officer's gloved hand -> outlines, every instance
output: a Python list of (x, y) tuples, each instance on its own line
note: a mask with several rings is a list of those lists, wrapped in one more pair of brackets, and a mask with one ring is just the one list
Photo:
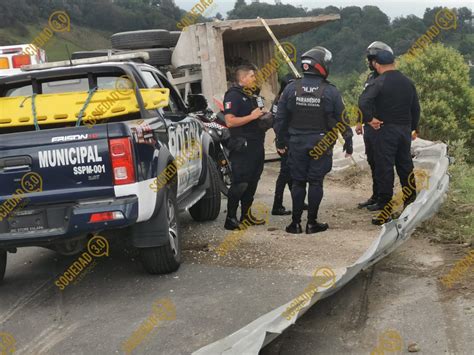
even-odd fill
[(345, 152), (350, 155), (353, 154), (353, 146), (352, 137), (345, 139), (345, 144), (343, 146), (343, 152)]
[(286, 154), (287, 146), (288, 145), (284, 142), (277, 139), (276, 138), (275, 142), (276, 147), (278, 155), (281, 156), (285, 154)]

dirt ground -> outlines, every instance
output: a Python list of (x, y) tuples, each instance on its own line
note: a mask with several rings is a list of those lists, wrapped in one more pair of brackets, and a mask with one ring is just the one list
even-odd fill
[(470, 248), (462, 245), (444, 245), (431, 242), (427, 234), (417, 233), (395, 251), (367, 270), (360, 273), (347, 285), (334, 295), (318, 303), (279, 337), (260, 352), (261, 355), (320, 354), (370, 354), (380, 343), (380, 336), (390, 329), (400, 336), (400, 351), (387, 351), (386, 354), (409, 354), (410, 345), (416, 344), (419, 354), (472, 354), (474, 340), (472, 336), (474, 329), (474, 294), (472, 266), (450, 290), (439, 281), (453, 266), (467, 254)]
[[(284, 229), (291, 222), (291, 216), (269, 216), (269, 223), (264, 226), (252, 227), (243, 233), (239, 243), (224, 256), (218, 256), (214, 249), (232, 233), (223, 229), (227, 200), (223, 198), (219, 226), (211, 226), (207, 224), (195, 225), (184, 221), (187, 236), (183, 246), (185, 262), (260, 269), (286, 270), (301, 275), (310, 275), (316, 267), (327, 266), (334, 269), (351, 265), (361, 256), (378, 235), (380, 228), (371, 224), (372, 214), (366, 210), (360, 210), (356, 208), (357, 203), (370, 197), (370, 180), (366, 170), (352, 169), (347, 171), (331, 174), (326, 177), (324, 189), (324, 196), (318, 220), (329, 224), (330, 228), (327, 232), (310, 235), (303, 234), (293, 235), (286, 233)], [(265, 163), (265, 169), (260, 182), (254, 203), (264, 203), (271, 210), (275, 182), (279, 169), (279, 162)], [(284, 205), (291, 210), (290, 192), (285, 190)], [(304, 229), (306, 222), (306, 211), (301, 222)]]

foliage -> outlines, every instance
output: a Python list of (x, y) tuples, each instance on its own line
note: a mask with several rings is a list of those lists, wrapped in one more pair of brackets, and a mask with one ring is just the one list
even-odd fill
[(401, 58), (398, 68), (415, 82), (422, 107), (421, 115), (420, 134), (423, 138), (433, 140), (452, 141), (462, 139), (466, 141), (466, 146), (471, 147), (471, 153), (474, 153), (474, 136), (470, 120), (474, 112), (474, 93), (469, 82), (469, 68), (460, 54), (454, 49), (438, 44), (431, 44), (421, 55), (411, 60), (405, 56)]
[(79, 25), (112, 32), (143, 29), (162, 28), (176, 31), (176, 24), (185, 12), (174, 5), (173, 0), (117, 0), (113, 2), (106, 0), (79, 0), (68, 2), (60, 0), (1, 0), (0, 5), (0, 28), (19, 28), (24, 24), (32, 24), (42, 20), (47, 20), (51, 13), (60, 9), (65, 11), (70, 15), (72, 23)]

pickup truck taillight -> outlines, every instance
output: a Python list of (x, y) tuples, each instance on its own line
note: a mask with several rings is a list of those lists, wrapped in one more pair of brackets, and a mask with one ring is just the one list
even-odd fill
[(95, 213), (90, 216), (89, 224), (90, 223), (95, 223), (111, 221), (124, 219), (124, 216), (122, 212), (118, 211), (113, 211), (115, 212), (109, 212)]
[(109, 141), (110, 155), (112, 164), (114, 179), (114, 185), (120, 185), (129, 184), (135, 182), (135, 171), (133, 159), (130, 138), (118, 138), (116, 139), (110, 139)]
[(26, 65), (30, 65), (31, 63), (31, 59), (30, 55), (26, 55), (20, 54), (21, 55), (16, 55), (12, 57), (12, 61), (14, 69), (15, 68), (21, 68), (21, 66)]

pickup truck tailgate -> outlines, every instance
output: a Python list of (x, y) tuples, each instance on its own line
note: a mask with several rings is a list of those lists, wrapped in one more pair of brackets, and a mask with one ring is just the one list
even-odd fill
[(29, 172), (33, 172), (39, 175), (42, 181), (42, 190), (28, 195), (31, 204), (40, 204), (70, 202), (86, 199), (109, 197), (114, 197), (114, 193), (106, 125), (97, 125), (92, 129), (85, 127), (69, 128), (5, 134), (0, 135), (0, 200), (4, 201), (11, 197), (17, 189), (22, 188), (21, 183), (22, 177)]

